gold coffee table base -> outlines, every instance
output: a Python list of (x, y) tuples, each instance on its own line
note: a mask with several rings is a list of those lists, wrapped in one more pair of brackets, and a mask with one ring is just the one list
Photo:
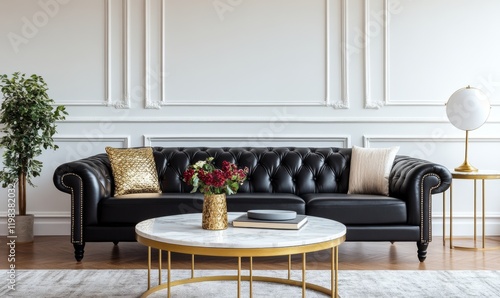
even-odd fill
[[(238, 276), (219, 275), (221, 276), (209, 276), (197, 277), (173, 281), (171, 282), (170, 287), (187, 284), (194, 283), (209, 281), (235, 281), (239, 280)], [(262, 276), (241, 276), (241, 281), (257, 281), (270, 282), (290, 285), (293, 286), (302, 287), (302, 281), (288, 279), (282, 278), (277, 278)], [(315, 284), (309, 283), (305, 283), (306, 289), (314, 290), (329, 295), (333, 294), (331, 290), (321, 286)], [(153, 293), (161, 290), (168, 289), (168, 283), (164, 283), (154, 287), (143, 293), (141, 297), (146, 297)], [(251, 293), (249, 297), (252, 297)]]
[[(147, 291), (143, 293), (141, 297), (146, 297), (160, 290), (167, 289), (167, 297), (171, 297), (171, 288), (178, 285), (210, 281), (237, 281), (237, 297), (241, 297), (241, 281), (249, 281), (249, 287), (250, 297), (252, 297), (252, 291), (253, 281), (260, 281), (277, 283), (300, 287), (302, 288), (302, 297), (305, 297), (307, 289), (318, 291), (333, 297), (339, 297), (338, 290), (338, 246), (345, 241), (345, 235), (337, 239), (329, 241), (294, 247), (268, 248), (251, 248), (245, 249), (198, 247), (170, 244), (153, 240), (136, 235), (138, 242), (148, 246), (148, 284)], [(331, 270), (330, 275), (331, 288), (330, 289), (311, 283), (305, 282), (306, 274), (306, 253), (311, 252), (320, 251), (326, 249), (331, 249)], [(195, 255), (215, 256), (226, 257), (237, 257), (238, 262), (237, 275), (223, 275), (194, 277)], [(253, 276), (253, 257), (263, 257), (267, 256), (288, 256), (288, 278), (278, 278), (263, 276)], [(187, 254), (191, 254), (192, 258), (191, 267), (191, 278), (183, 279), (172, 281), (171, 276), (171, 252)], [(302, 254), (302, 280), (300, 281), (291, 279), (291, 255)], [(152, 269), (151, 254), (152, 247), (158, 249), (158, 284), (151, 288), (151, 273)], [(167, 255), (167, 281), (163, 283), (162, 276), (162, 251), (166, 251)], [(249, 275), (241, 275), (241, 264), (242, 258), (249, 258)]]

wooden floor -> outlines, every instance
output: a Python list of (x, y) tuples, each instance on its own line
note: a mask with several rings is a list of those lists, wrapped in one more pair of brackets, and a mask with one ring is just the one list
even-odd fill
[[(449, 244), (443, 246), (442, 238), (434, 237), (433, 241), (429, 246), (426, 262), (419, 262), (416, 253), (416, 244), (412, 242), (397, 242), (393, 244), (389, 242), (347, 242), (340, 245), (339, 252), (339, 266), (341, 270), (500, 270), (500, 250), (474, 251), (467, 251), (449, 248)], [(15, 264), (17, 269), (147, 269), (147, 248), (135, 242), (125, 243), (119, 243), (116, 247), (111, 243), (87, 243), (85, 249), (85, 256), (82, 262), (75, 262), (73, 248), (68, 236), (38, 236), (33, 243), (22, 244), (18, 243), (15, 249)], [(237, 263), (235, 258), (196, 257), (196, 269), (236, 269)], [(286, 269), (287, 257), (274, 257), (272, 258), (254, 258), (254, 270), (277, 269)], [(307, 269), (328, 269), (330, 257), (328, 251), (307, 254)], [(190, 269), (190, 256), (173, 253), (172, 269)], [(9, 252), (6, 243), (6, 237), (0, 237), (0, 269), (5, 269), (11, 263), (7, 262)], [(500, 246), (500, 237), (487, 238), (486, 247)], [(297, 255), (293, 259), (293, 269), (300, 269), (302, 259)], [(472, 240), (453, 241), (455, 245), (473, 245)], [(153, 260), (157, 259), (158, 252), (153, 249)], [(242, 267), (247, 268), (245, 259)]]

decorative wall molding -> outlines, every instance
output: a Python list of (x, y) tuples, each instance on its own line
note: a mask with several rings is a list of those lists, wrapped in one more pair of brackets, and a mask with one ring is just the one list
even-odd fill
[[(349, 61), (347, 37), (348, 35), (348, 9), (347, 0), (341, 0), (341, 29), (340, 27), (341, 34), (341, 71), (340, 69), (341, 83), (340, 98), (336, 100), (331, 99), (331, 87), (330, 83), (331, 77), (331, 70), (330, 55), (327, 54), (327, 99), (327, 105), (334, 101), (332, 106), (337, 109), (349, 109)], [(329, 21), (330, 23), (329, 6), (329, 0), (326, 0), (327, 6), (327, 28), (330, 28)], [(330, 53), (331, 46), (330, 45), (330, 35), (327, 29), (327, 53)]]
[[(145, 16), (145, 21), (144, 44), (144, 60), (145, 76), (144, 80), (145, 94), (145, 109), (157, 109), (161, 108), (161, 103), (162, 99), (153, 99), (158, 97), (158, 95), (155, 97), (152, 93), (152, 83), (151, 83), (153, 79), (158, 80), (158, 75), (154, 75), (151, 65), (152, 56), (151, 58), (152, 38), (151, 36), (153, 27), (151, 23), (152, 23), (152, 0), (144, 0)], [(163, 73), (163, 63), (158, 63), (161, 70), (161, 73)], [(163, 1), (161, 1), (161, 8), (160, 10), (163, 16)], [(164, 48), (163, 43), (162, 33), (160, 36), (162, 45), (161, 50)]]
[(446, 102), (430, 101), (411, 101), (395, 100), (391, 98), (391, 82), (390, 78), (391, 64), (391, 57), (390, 52), (391, 36), (390, 32), (391, 20), (391, 13), (389, 9), (390, 5), (389, 0), (384, 0), (384, 23), (385, 21), (384, 30), (384, 58), (384, 92), (385, 92), (383, 101), (386, 106), (443, 106)]
[(111, 68), (112, 70), (111, 63), (111, 38), (112, 34), (111, 29), (112, 10), (110, 6), (110, 0), (104, 0), (105, 6), (105, 60), (104, 64), (105, 68), (105, 101), (108, 106), (112, 104), (112, 89), (110, 85), (111, 77), (112, 73)]
[(112, 9), (110, 0), (103, 0), (103, 9), (104, 27), (103, 29), (105, 33), (103, 55), (104, 53), (104, 63), (103, 67), (104, 77), (104, 86), (103, 99), (99, 101), (91, 100), (93, 101), (57, 101), (57, 105), (72, 106), (109, 106), (111, 103), (111, 90), (110, 83), (111, 79), (110, 62), (110, 54), (111, 42), (110, 38), (111, 34), (110, 29), (111, 31), (111, 15)]
[[(426, 106), (430, 107), (441, 106), (446, 102), (436, 101), (416, 100), (412, 101), (397, 99), (391, 97), (391, 57), (391, 18), (392, 13), (390, 8), (393, 3), (389, 0), (364, 0), (364, 39), (365, 41), (364, 50), (365, 102), (364, 109), (378, 109), (384, 106)], [(381, 27), (382, 40), (381, 45), (382, 56), (376, 59), (383, 59), (383, 65), (381, 70), (374, 70), (379, 72), (377, 76), (381, 78), (381, 82), (382, 92), (376, 96), (373, 96), (372, 67), (372, 43), (377, 40), (371, 39), (370, 26), (376, 24)], [(492, 92), (494, 88), (498, 88), (499, 83), (493, 80), (490, 78), (481, 78), (483, 84), (489, 89), (488, 92)], [(383, 6), (383, 11), (379, 12), (372, 11), (371, 6)], [(500, 105), (500, 101), (492, 101), (491, 105)]]
[(122, 18), (123, 27), (122, 32), (122, 47), (123, 51), (122, 58), (123, 67), (122, 80), (123, 87), (122, 88), (123, 95), (121, 99), (117, 101), (113, 104), (115, 108), (127, 109), (130, 108), (131, 94), (130, 69), (130, 44), (129, 40), (130, 32), (130, 25), (129, 0), (122, 0), (123, 3)]
[[(130, 136), (126, 135), (118, 135), (106, 134), (106, 136), (91, 135), (87, 136), (77, 135), (60, 135), (54, 138), (56, 144), (59, 144), (59, 148), (57, 152), (57, 158), (50, 159), (52, 164), (53, 164), (54, 168), (63, 163), (69, 162), (88, 157), (95, 154), (104, 153), (105, 146), (111, 146), (125, 148), (131, 147)], [(70, 145), (66, 146), (61, 145), (61, 143), (70, 143)]]
[[(364, 60), (365, 90), (365, 109), (378, 109), (385, 105), (385, 101), (387, 97), (387, 86), (384, 84), (384, 98), (380, 99), (373, 99), (372, 95), (371, 64), (371, 42), (370, 27), (371, 5), (370, 7), (371, 0), (365, 0), (364, 3)], [(384, 37), (388, 36), (387, 35), (387, 20), (385, 17), (383, 26), (384, 30)], [(387, 82), (386, 77), (386, 72), (384, 72), (384, 82)], [(384, 1), (385, 8), (387, 8), (387, 1), (385, 0)], [(384, 61), (387, 62), (386, 57), (383, 57)]]
[[(130, 32), (130, 27), (129, 0), (120, 0), (122, 6), (120, 28), (114, 28), (111, 25), (111, 15), (108, 11), (107, 32), (107, 38), (106, 36), (107, 47), (106, 54), (107, 76), (106, 80), (107, 88), (107, 105), (120, 109), (126, 109), (130, 108), (130, 97), (131, 93), (130, 86), (131, 86), (129, 69), (130, 65), (130, 44), (129, 40)], [(116, 47), (118, 50), (116, 54), (113, 50), (114, 48), (111, 41), (111, 36), (113, 36), (115, 31), (117, 31), (121, 29), (121, 45)], [(111, 82), (115, 76), (119, 77), (121, 86), (115, 88)], [(121, 69), (116, 71), (116, 75), (113, 71), (112, 72), (114, 57), (117, 56), (115, 63), (119, 65)], [(113, 93), (113, 89), (119, 89), (114, 93), (118, 92), (120, 95), (114, 98)], [(113, 8), (108, 3), (108, 10)], [(113, 0), (106, 0), (107, 3)]]
[(94, 152), (104, 153), (104, 148), (112, 143), (119, 143), (121, 147), (126, 148), (130, 147), (131, 145), (130, 135), (117, 135), (109, 134), (101, 135), (99, 132), (99, 135), (89, 134), (88, 136), (76, 135), (59, 135), (53, 138), (57, 144), (62, 142), (71, 143), (77, 143), (76, 145), (69, 148), (70, 149), (60, 148), (59, 151), (63, 152), (58, 154), (63, 154), (66, 150), (66, 157), (63, 162), (67, 162), (86, 157), (90, 156)]
[[(258, 100), (223, 102), (196, 102), (180, 101), (173, 99), (168, 99), (165, 93), (167, 87), (165, 80), (168, 75), (165, 69), (166, 54), (165, 47), (165, 0), (145, 0), (145, 103), (145, 109), (158, 109), (164, 106), (331, 106), (337, 109), (345, 109), (349, 108), (348, 75), (349, 69), (347, 50), (347, 4), (347, 0), (338, 0), (341, 17), (341, 24), (338, 29), (340, 38), (335, 44), (341, 44), (340, 57), (340, 64), (335, 66), (341, 81), (337, 96), (333, 98), (332, 83), (331, 42), (330, 13), (332, 0), (325, 0), (325, 26), (326, 30), (325, 39), (326, 43), (325, 56), (326, 60), (325, 73), (326, 98), (321, 102), (312, 102), (305, 100), (301, 102), (292, 101), (256, 101)], [(154, 46), (152, 36), (154, 33), (159, 39), (158, 44)], [(159, 28), (155, 28), (153, 24), (158, 17)], [(152, 56), (155, 50), (160, 52), (157, 58)], [(154, 65), (159, 65), (156, 71)]]
[[(437, 137), (429, 136), (406, 136), (384, 135), (364, 135), (363, 138), (363, 143), (365, 147), (369, 148), (372, 144), (377, 143), (394, 143), (392, 142), (403, 143), (407, 142), (410, 143), (420, 142), (425, 143), (439, 143), (454, 142), (465, 143), (465, 137), (446, 136), (446, 135), (441, 136)], [(500, 143), (500, 137), (486, 137), (469, 137), (469, 142), (483, 142)]]
[[(104, 77), (104, 85), (103, 100), (99, 101), (58, 101), (57, 104), (67, 106), (113, 106), (116, 108), (129, 108), (130, 104), (130, 80), (129, 67), (130, 61), (129, 36), (130, 18), (128, 6), (130, 0), (120, 0), (116, 1), (110, 0), (103, 0), (104, 36), (104, 47), (103, 51), (104, 57), (104, 63), (103, 67)], [(112, 39), (116, 31), (122, 31), (120, 45), (114, 45)], [(118, 26), (113, 26), (113, 12), (121, 11), (120, 15), (121, 19)], [(113, 82), (116, 75), (120, 77), (119, 83), (123, 86), (114, 86)], [(113, 61), (121, 68), (121, 71), (113, 71)], [(120, 10), (116, 9), (117, 3), (121, 3), (122, 9)], [(113, 95), (116, 93), (123, 94), (119, 96)], [(87, 60), (85, 63), (89, 63)]]
[[(364, 21), (365, 25), (364, 29), (365, 39), (365, 51), (364, 55), (365, 61), (364, 69), (365, 75), (365, 109), (378, 109), (384, 106), (441, 106), (445, 104), (445, 102), (432, 101), (414, 101), (396, 100), (391, 97), (391, 82), (390, 78), (391, 66), (391, 54), (390, 52), (391, 38), (390, 30), (391, 26), (391, 21), (390, 0), (377, 0), (382, 1), (383, 11), (382, 13), (373, 13), (370, 6), (376, 1), (368, 0), (364, 0)], [(382, 86), (383, 90), (383, 94), (381, 98), (374, 98), (372, 94), (372, 77), (371, 58), (372, 42), (370, 34), (370, 24), (373, 24), (372, 19), (373, 14), (382, 17), (382, 24), (377, 24), (382, 27), (382, 48), (383, 56), (378, 58), (383, 58), (383, 69), (380, 70), (380, 76), (383, 81)], [(381, 20), (379, 19), (373, 23), (381, 22)]]
[(213, 135), (191, 135), (187, 136), (165, 135), (143, 135), (144, 146), (179, 146), (178, 143), (185, 147), (194, 146), (205, 146), (209, 147), (213, 146), (238, 147), (257, 147), (280, 146), (303, 147), (338, 147), (345, 148), (351, 146), (351, 137), (347, 135), (316, 136), (306, 135), (262, 137), (256, 136), (235, 136)]
[[(291, 123), (354, 123), (362, 123), (407, 124), (420, 124), (424, 123), (435, 124), (449, 124), (449, 120), (438, 117), (365, 117), (360, 116), (356, 117), (280, 117), (280, 121)], [(210, 117), (197, 117), (193, 116), (185, 117), (145, 117), (147, 116), (125, 118), (119, 116), (115, 117), (107, 117), (105, 122), (118, 123), (268, 123), (276, 120), (276, 117), (222, 117), (218, 116)], [(74, 117), (68, 116), (64, 122), (67, 123), (100, 123), (104, 121), (94, 117)], [(500, 123), (500, 119), (488, 121), (489, 124)]]
[(130, 135), (118, 135), (106, 134), (106, 136), (95, 136), (89, 135), (91, 136), (73, 135), (58, 135), (53, 139), (57, 142), (102, 142), (106, 143), (113, 142), (121, 142), (125, 148), (130, 146)]

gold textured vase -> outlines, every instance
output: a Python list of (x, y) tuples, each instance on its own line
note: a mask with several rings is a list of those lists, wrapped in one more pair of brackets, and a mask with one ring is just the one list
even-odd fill
[(228, 225), (227, 215), (226, 194), (217, 194), (209, 195), (205, 194), (204, 197), (202, 216), (202, 228), (209, 230), (222, 230), (227, 229)]

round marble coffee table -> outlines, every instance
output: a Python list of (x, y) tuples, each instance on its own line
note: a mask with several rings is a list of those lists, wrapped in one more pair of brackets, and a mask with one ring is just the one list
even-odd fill
[[(143, 221), (136, 225), (136, 238), (139, 243), (148, 246), (148, 289), (141, 297), (145, 297), (159, 290), (168, 289), (168, 297), (171, 297), (171, 287), (178, 285), (205, 281), (226, 280), (237, 280), (238, 285), (237, 293), (240, 298), (242, 280), (250, 282), (250, 297), (252, 297), (252, 281), (263, 281), (280, 283), (302, 287), (302, 294), (304, 298), (306, 289), (310, 289), (322, 292), (333, 297), (338, 297), (338, 246), (345, 241), (346, 227), (341, 223), (331, 220), (312, 216), (308, 216), (308, 223), (298, 230), (257, 229), (251, 228), (235, 228), (229, 225), (228, 229), (219, 231), (205, 230), (201, 228), (201, 213), (160, 217)], [(305, 281), (306, 266), (306, 253), (320, 251), (326, 249), (331, 249), (331, 285), (330, 289)], [(237, 257), (238, 261), (237, 275), (210, 276), (194, 277), (194, 255), (230, 257)], [(288, 279), (263, 276), (252, 276), (252, 257), (288, 256)], [(192, 254), (191, 278), (171, 281), (171, 252), (187, 254)], [(302, 254), (302, 281), (291, 280), (291, 255)], [(158, 285), (151, 287), (151, 248), (159, 249), (158, 272)], [(161, 275), (162, 267), (161, 250), (167, 251), (167, 282), (163, 284)], [(241, 276), (241, 260), (244, 256), (249, 258), (249, 276)], [(229, 222), (244, 213), (228, 213)]]

